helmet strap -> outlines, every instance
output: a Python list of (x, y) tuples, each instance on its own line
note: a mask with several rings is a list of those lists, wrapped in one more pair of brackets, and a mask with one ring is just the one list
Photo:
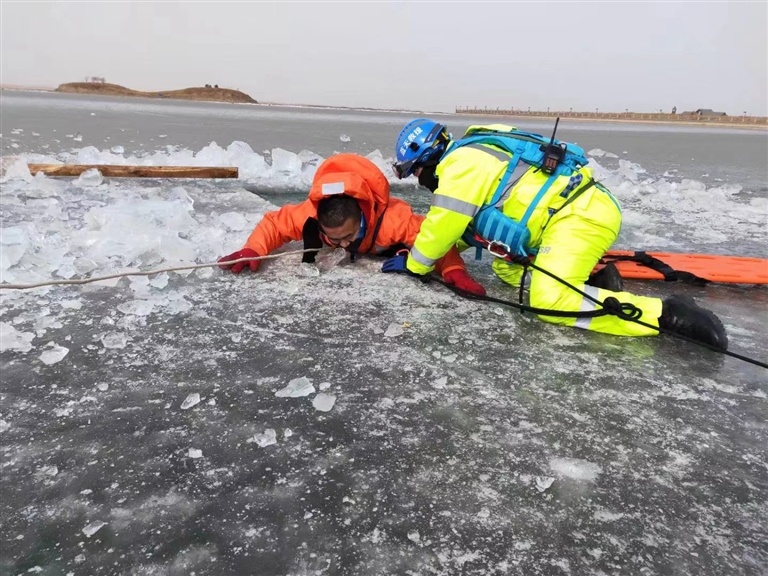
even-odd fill
[(434, 193), (438, 187), (438, 178), (436, 175), (436, 170), (437, 162), (435, 161), (427, 164), (421, 167), (421, 171), (418, 177), (419, 184), (425, 187)]

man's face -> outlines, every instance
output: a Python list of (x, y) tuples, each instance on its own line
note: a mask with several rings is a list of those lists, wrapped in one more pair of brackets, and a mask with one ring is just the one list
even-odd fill
[(346, 248), (356, 240), (360, 229), (360, 219), (352, 217), (345, 220), (340, 226), (332, 228), (321, 228), (324, 241), (328, 244), (334, 246), (339, 246)]

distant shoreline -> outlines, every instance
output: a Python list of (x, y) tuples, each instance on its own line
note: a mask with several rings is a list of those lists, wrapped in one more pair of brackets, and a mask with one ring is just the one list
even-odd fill
[[(685, 126), (720, 127), (721, 128), (731, 128), (768, 131), (768, 125), (747, 124), (719, 122), (695, 121), (676, 121), (654, 120), (615, 119), (609, 118), (586, 118), (560, 117), (560, 121), (583, 122), (633, 123), (631, 124), (652, 125)], [(510, 115), (505, 117), (506, 118), (547, 120), (554, 121), (557, 116), (520, 115), (522, 116)], [(486, 116), (482, 114), (472, 114), (458, 113), (455, 115), (470, 116)]]
[[(652, 125), (687, 126), (700, 126), (768, 131), (768, 124), (765, 118), (757, 117), (745, 117), (746, 121), (742, 120), (729, 121), (729, 119), (721, 120), (708, 119), (696, 120), (692, 116), (689, 120), (682, 115), (646, 113), (602, 113), (556, 112), (552, 113), (536, 112), (527, 113), (523, 112), (519, 113), (503, 111), (468, 111), (456, 110), (455, 115), (486, 117), (545, 120), (553, 121), (557, 118), (563, 121), (630, 123)], [(712, 117), (716, 118), (730, 118), (728, 117)]]
[[(57, 88), (0, 84), (0, 90), (68, 93), (155, 98), (170, 100), (185, 100), (230, 103), (242, 103), (269, 106), (351, 111), (450, 116), (471, 116), (484, 117), (495, 116), (500, 118), (546, 120), (553, 121), (559, 116), (555, 113), (501, 113), (497, 111), (478, 111), (466, 112), (459, 110), (452, 112), (430, 112), (400, 109), (287, 103), (257, 101), (246, 94), (237, 90), (214, 87), (196, 87), (183, 89), (152, 92), (135, 91), (119, 85), (93, 82), (64, 83)], [(768, 124), (752, 124), (740, 122), (697, 120), (639, 119), (622, 117), (622, 114), (564, 113), (558, 117), (563, 121), (630, 123), (644, 125), (697, 126), (759, 130), (768, 131)], [(637, 112), (636, 116), (652, 116)]]
[(102, 82), (75, 82), (58, 85), (55, 92), (137, 97), (203, 101), (234, 103), (258, 103), (256, 100), (241, 91), (207, 85), (203, 87), (193, 87), (181, 89), (150, 92), (138, 91), (119, 85)]

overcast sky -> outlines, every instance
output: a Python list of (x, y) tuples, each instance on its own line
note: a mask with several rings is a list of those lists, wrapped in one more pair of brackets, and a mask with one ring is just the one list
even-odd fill
[(105, 76), (107, 81), (140, 90), (166, 90), (211, 84), (243, 90), (259, 101), (444, 111), (452, 111), (456, 106), (617, 111), (663, 111), (711, 108), (732, 114), (768, 115), (768, 0), (753, 2), (480, 2), (357, 1), (353, 2), (190, 2), (112, 2), (49, 2), (1, 0), (1, 83), (53, 87), (89, 76)]

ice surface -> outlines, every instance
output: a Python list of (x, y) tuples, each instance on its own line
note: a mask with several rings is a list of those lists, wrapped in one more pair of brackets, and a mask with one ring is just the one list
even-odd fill
[[(299, 254), (266, 261), (258, 273), (235, 276), (211, 267), (209, 276), (173, 272), (120, 279), (108, 285), (62, 286), (0, 293), (0, 429), (3, 439), (2, 496), (13, 496), (0, 525), (4, 552), (17, 574), (39, 565), (49, 572), (97, 573), (106, 566), (116, 573), (248, 573), (256, 561), (275, 568), (267, 573), (559, 574), (682, 573), (707, 575), (759, 572), (768, 560), (764, 550), (767, 397), (764, 371), (667, 338), (621, 338), (549, 325), (497, 305), (461, 299), (436, 284), (424, 285), (406, 276), (380, 274), (379, 259), (345, 260), (318, 276), (301, 276)], [(108, 160), (124, 163), (239, 165), (240, 182), (106, 180), (96, 187), (18, 172), (2, 181), (2, 281), (31, 282), (209, 262), (240, 247), (252, 227), (275, 206), (242, 186), (253, 180), (279, 193), (307, 186), (319, 158), (308, 151), (260, 154), (236, 144), (200, 150), (163, 150), (137, 158), (107, 150), (83, 149), (37, 161)], [(730, 251), (766, 250), (765, 200), (732, 184), (711, 185), (642, 172), (629, 156), (626, 166), (594, 168), (624, 204), (623, 245)], [(734, 350), (758, 358), (767, 349), (765, 291), (736, 287), (691, 287), (635, 282), (631, 290), (650, 295), (679, 291), (693, 296), (722, 315), (732, 333)], [(477, 264), (465, 253), (470, 271), (498, 298), (518, 297), (492, 278), (487, 258)], [(70, 352), (56, 364), (39, 362), (50, 341)], [(315, 408), (330, 382), (337, 401), (327, 413)], [(81, 530), (96, 517), (110, 525), (87, 541)], [(391, 177), (386, 158), (375, 156), (400, 194), (409, 190)], [(285, 400), (300, 390), (312, 399)], [(556, 478), (542, 493), (536, 488)]]

